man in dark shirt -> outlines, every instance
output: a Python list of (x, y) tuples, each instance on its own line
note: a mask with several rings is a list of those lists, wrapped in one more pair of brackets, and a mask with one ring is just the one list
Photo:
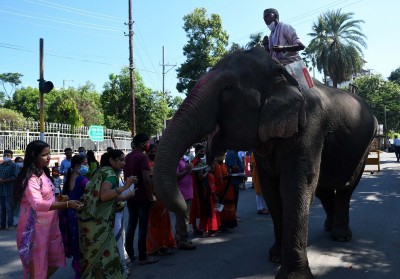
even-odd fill
[(11, 230), (15, 228), (13, 223), (14, 221), (13, 215), (12, 194), (13, 183), (16, 177), (17, 173), (17, 168), (14, 162), (12, 161), (13, 153), (11, 150), (4, 150), (3, 161), (0, 165), (0, 194), (1, 230), (6, 230), (6, 222), (8, 226), (8, 230)]
[(139, 264), (148, 264), (157, 262), (159, 259), (147, 255), (146, 250), (146, 243), (148, 224), (149, 214), (151, 206), (155, 199), (153, 194), (150, 177), (150, 173), (149, 160), (147, 154), (143, 153), (148, 151), (150, 146), (149, 141), (149, 137), (143, 133), (139, 133), (134, 138), (132, 143), (133, 150), (125, 158), (124, 177), (126, 178), (133, 175), (137, 177), (138, 181), (135, 185), (136, 191), (135, 196), (127, 201), (127, 203), (129, 214), (129, 221), (125, 243), (125, 248), (131, 261), (135, 261), (134, 248), (134, 236), (137, 225), (139, 221), (138, 247), (139, 255)]
[[(227, 167), (230, 171), (230, 173), (243, 173), (244, 171), (242, 162), (238, 155), (238, 152), (235, 150), (228, 150), (226, 154), (225, 163)], [(242, 182), (243, 184), (243, 177), (232, 177), (231, 182), (232, 185), (234, 190), (235, 200), (235, 211), (237, 211), (237, 206), (239, 198), (239, 187)]]

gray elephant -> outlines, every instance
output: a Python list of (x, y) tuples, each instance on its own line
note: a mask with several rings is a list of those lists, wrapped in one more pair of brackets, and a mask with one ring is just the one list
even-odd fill
[(154, 179), (155, 191), (162, 201), (172, 210), (179, 213), (185, 209), (185, 203), (177, 188), (176, 177), (176, 169), (180, 157), (191, 144), (208, 135), (207, 159), (209, 164), (221, 150), (231, 149), (244, 150), (254, 149), (262, 190), (274, 223), (275, 242), (269, 252), (271, 262), (280, 262), (281, 267), (276, 278), (313, 278), (309, 266), (306, 252), (307, 244), (309, 211), (314, 195), (320, 198), (327, 215), (324, 228), (330, 231), (334, 239), (341, 241), (349, 241), (352, 235), (349, 225), (349, 204), (351, 195), (362, 175), (371, 142), (376, 132), (377, 121), (368, 105), (356, 95), (326, 86), (316, 81), (314, 87), (308, 91), (301, 92), (296, 81), (281, 64), (274, 60), (261, 47), (246, 51), (239, 51), (229, 55), (218, 62), (215, 67), (201, 77), (172, 119), (160, 141), (154, 171)]

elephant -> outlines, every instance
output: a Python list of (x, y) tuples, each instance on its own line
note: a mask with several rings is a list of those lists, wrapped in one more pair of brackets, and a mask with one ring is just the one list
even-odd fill
[(200, 78), (171, 120), (160, 140), (155, 164), (153, 181), (156, 194), (169, 209), (179, 213), (185, 210), (186, 205), (177, 187), (176, 171), (179, 160), (189, 146), (200, 139), (207, 138), (207, 162), (211, 164), (215, 156), (226, 149), (243, 150), (253, 149), (262, 190), (273, 220), (275, 241), (269, 251), (269, 259), (280, 264), (280, 268), (276, 278), (313, 278), (308, 262), (307, 254), (308, 222), (310, 207), (315, 195), (320, 199), (326, 214), (325, 227), (336, 241), (349, 241), (353, 235), (349, 226), (349, 206), (351, 195), (361, 178), (371, 143), (377, 131), (377, 121), (368, 104), (361, 98), (355, 94), (327, 86), (314, 79), (314, 87), (308, 90), (301, 90), (297, 82), (278, 61), (273, 59), (262, 47), (234, 52), (224, 57), (212, 68)]

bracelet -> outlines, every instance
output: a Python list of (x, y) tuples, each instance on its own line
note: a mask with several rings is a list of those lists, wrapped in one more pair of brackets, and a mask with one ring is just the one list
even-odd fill
[(69, 208), (69, 201), (67, 201), (66, 204), (66, 208)]

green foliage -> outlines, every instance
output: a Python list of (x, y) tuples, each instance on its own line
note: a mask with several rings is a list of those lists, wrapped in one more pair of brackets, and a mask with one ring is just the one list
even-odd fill
[[(104, 123), (99, 94), (93, 90), (94, 86), (89, 83), (76, 89), (72, 87), (58, 90), (54, 89), (50, 92), (44, 95), (44, 106), (45, 104), (44, 117), (46, 122), (54, 122), (70, 124), (77, 126), (86, 125), (84, 126), (97, 125), (101, 125)], [(27, 87), (25, 88), (17, 89), (11, 100), (7, 100), (4, 105), (5, 108), (16, 110), (22, 113), (27, 118), (38, 121), (40, 116), (39, 105), (40, 94), (38, 88)], [(71, 119), (67, 118), (66, 115), (70, 116)], [(64, 99), (67, 103), (63, 103)], [(78, 110), (75, 112), (75, 108)]]
[(261, 32), (257, 33), (255, 33), (250, 35), (250, 41), (246, 44), (245, 48), (248, 49), (254, 48), (254, 47), (258, 46), (262, 46), (263, 37), (263, 33)]
[(177, 69), (177, 75), (180, 80), (177, 85), (177, 89), (179, 92), (183, 92), (187, 95), (195, 84), (198, 78), (210, 68), (215, 65), (218, 60), (228, 52), (225, 49), (228, 44), (228, 34), (222, 30), (222, 22), (220, 16), (216, 14), (212, 14), (210, 18), (207, 17), (207, 12), (205, 8), (197, 8), (190, 14), (183, 17), (184, 23), (183, 29), (186, 33), (188, 38), (188, 42), (183, 48), (183, 53), (187, 58), (185, 62)]
[(79, 127), (83, 125), (83, 119), (79, 113), (76, 102), (70, 97), (64, 95), (66, 94), (59, 94), (49, 108), (48, 112), (49, 116), (47, 120), (49, 122), (61, 123), (70, 124), (72, 129), (75, 127)]
[[(11, 100), (7, 100), (4, 105), (4, 107), (17, 111), (21, 112), (25, 118), (27, 118), (38, 121), (40, 113), (38, 108), (39, 102), (39, 98), (40, 94), (38, 88), (29, 87), (25, 88), (17, 89), (13, 96)], [(48, 94), (46, 94), (45, 97), (45, 103), (46, 104), (46, 98)], [(49, 94), (54, 94), (53, 90)], [(46, 109), (45, 110), (45, 120), (46, 118)], [(45, 109), (48, 106), (45, 105)]]
[(317, 22), (312, 25), (313, 33), (307, 34), (313, 37), (305, 52), (311, 55), (315, 55), (317, 68), (319, 72), (323, 72), (325, 76), (329, 75), (332, 80), (334, 88), (339, 83), (349, 80), (352, 74), (357, 73), (361, 70), (364, 62), (362, 58), (363, 53), (361, 47), (366, 47), (365, 39), (366, 37), (361, 31), (361, 23), (365, 22), (362, 20), (352, 20), (353, 13), (341, 13), (341, 9), (334, 11), (329, 11), (323, 14), (319, 17)]
[(26, 122), (26, 120), (22, 114), (22, 113), (9, 109), (4, 108), (0, 108), (0, 122), (12, 123), (12, 124), (14, 128), (23, 126)]
[(228, 52), (231, 53), (232, 53), (239, 50), (244, 50), (244, 47), (243, 47), (236, 43), (232, 43), (230, 47)]
[(172, 98), (169, 96), (168, 95), (167, 101), (169, 110), (168, 111), (167, 115), (167, 119), (171, 118), (175, 113), (178, 109), (181, 104), (182, 104), (183, 100), (181, 97), (177, 96), (173, 98)]
[(388, 80), (396, 83), (400, 85), (400, 67), (398, 68), (394, 71), (393, 70), (388, 78)]
[[(123, 130), (132, 130), (132, 116), (130, 102), (130, 95), (131, 97), (129, 70), (128, 68), (124, 68), (119, 75), (111, 74), (109, 76), (110, 81), (105, 84), (105, 89), (100, 98), (105, 117), (105, 125), (109, 128)], [(136, 128), (137, 132), (144, 132), (150, 135), (156, 135), (162, 131), (164, 124), (164, 120), (168, 112), (167, 103), (164, 99), (162, 92), (154, 92), (145, 86), (141, 77), (137, 72), (134, 72), (135, 116), (136, 114)]]
[[(20, 84), (21, 84), (21, 80), (20, 79), (23, 75), (19, 73), (2, 73), (4, 74), (0, 74), (0, 83), (2, 87), (2, 90), (0, 90), (0, 101), (4, 102), (4, 97), (7, 97), (7, 99), (11, 99), (16, 87)], [(11, 90), (7, 90), (6, 85), (7, 85), (11, 86)]]
[(369, 103), (379, 123), (384, 125), (385, 109), (386, 107), (386, 121), (388, 130), (396, 131), (400, 131), (400, 121), (399, 117), (400, 109), (400, 85), (396, 84), (396, 83), (384, 80), (381, 76), (375, 75), (377, 76), (365, 76), (357, 79), (354, 83), (357, 89), (357, 93)]
[(67, 89), (67, 98), (70, 98), (75, 101), (77, 109), (78, 109), (79, 113), (83, 120), (83, 125), (87, 126), (96, 125), (103, 125), (104, 121), (104, 117), (102, 111), (100, 96), (95, 90), (94, 84), (87, 82), (85, 85), (81, 86), (76, 89), (71, 87)]

